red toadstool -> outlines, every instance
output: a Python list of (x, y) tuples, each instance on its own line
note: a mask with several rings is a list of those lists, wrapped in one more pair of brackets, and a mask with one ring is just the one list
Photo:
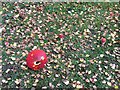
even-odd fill
[(45, 64), (48, 62), (46, 53), (42, 50), (32, 50), (28, 55), (26, 59), (27, 65), (30, 69), (34, 70), (38, 70), (42, 68), (44, 68)]
[(64, 38), (64, 35), (63, 34), (59, 34), (58, 37), (60, 38)]
[(102, 45), (103, 46), (105, 44), (106, 40), (107, 39), (102, 37), (101, 39)]

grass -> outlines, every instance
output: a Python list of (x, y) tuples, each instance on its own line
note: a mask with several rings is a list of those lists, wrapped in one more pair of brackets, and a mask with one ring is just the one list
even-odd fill
[[(9, 3), (2, 3), (3, 9), (3, 24), (5, 29), (3, 30), (2, 35), (3, 40), (2, 41), (3, 45), (2, 54), (2, 67), (3, 73), (2, 88), (30, 88), (34, 87), (51, 88), (96, 88), (118, 88), (119, 84), (119, 65), (120, 67), (119, 58), (119, 28), (118, 24), (119, 20), (119, 14), (118, 12), (120, 8), (119, 3)], [(48, 62), (45, 68), (37, 71), (30, 70), (25, 64), (27, 55), (35, 46), (39, 49), (43, 49), (46, 53), (48, 57)], [(107, 40), (104, 46), (102, 46), (101, 39), (103, 36)], [(63, 42), (59, 37), (56, 37), (60, 34), (64, 34)], [(21, 68), (22, 65), (25, 68)]]

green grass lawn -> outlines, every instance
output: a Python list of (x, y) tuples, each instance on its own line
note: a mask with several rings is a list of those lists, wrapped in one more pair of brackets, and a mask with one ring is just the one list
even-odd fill
[[(120, 7), (119, 3), (39, 3), (3, 3), (3, 14), (2, 12), (4, 28), (2, 32), (2, 46), (3, 44), (2, 53), (2, 77), (3, 75), (2, 86), (4, 88), (30, 88), (34, 87), (51, 88), (106, 88), (119, 88), (120, 78), (120, 73), (119, 69), (120, 65), (119, 44), (120, 44), (119, 40), (119, 15)], [(41, 49), (45, 51), (48, 57), (48, 62), (45, 68), (37, 71), (33, 71), (26, 66), (26, 60), (27, 54), (33, 49)], [(106, 42), (102, 47), (101, 39), (102, 37), (106, 38)], [(65, 36), (62, 39), (57, 36), (62, 33)]]

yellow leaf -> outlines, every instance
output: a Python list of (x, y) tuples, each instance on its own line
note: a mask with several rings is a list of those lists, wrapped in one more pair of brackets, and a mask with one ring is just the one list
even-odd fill
[(4, 39), (2, 38), (0, 38), (0, 41)]
[(113, 88), (117, 89), (120, 87), (116, 86)]
[(95, 60), (93, 61), (97, 63), (99, 61)]

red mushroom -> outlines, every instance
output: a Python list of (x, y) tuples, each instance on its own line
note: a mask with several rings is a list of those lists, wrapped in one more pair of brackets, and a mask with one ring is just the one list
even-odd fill
[(44, 68), (45, 64), (48, 62), (46, 53), (42, 50), (32, 50), (28, 55), (26, 60), (27, 64), (28, 67), (33, 70), (38, 70), (42, 68)]
[(102, 46), (105, 44), (106, 40), (107, 39), (102, 37), (101, 40)]
[(58, 37), (60, 38), (64, 38), (64, 35), (63, 34), (59, 34)]
[(114, 13), (112, 12), (110, 12), (110, 16), (113, 17), (114, 15)]

